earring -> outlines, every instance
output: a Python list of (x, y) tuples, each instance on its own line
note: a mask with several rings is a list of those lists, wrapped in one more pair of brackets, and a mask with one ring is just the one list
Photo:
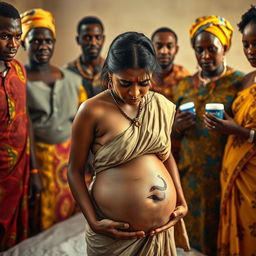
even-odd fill
[(112, 78), (113, 77), (109, 76), (108, 85), (108, 89), (112, 89), (113, 85)]
[(226, 67), (227, 66), (226, 57), (227, 56), (223, 55), (223, 66)]

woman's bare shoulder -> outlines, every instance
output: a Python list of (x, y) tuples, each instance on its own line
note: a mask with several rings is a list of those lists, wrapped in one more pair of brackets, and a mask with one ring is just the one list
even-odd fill
[(100, 117), (105, 114), (111, 103), (110, 98), (107, 92), (108, 91), (105, 91), (93, 97), (88, 99), (80, 105), (78, 112), (78, 115), (80, 115), (86, 118), (92, 118), (96, 119)]
[(255, 83), (255, 79), (256, 73), (254, 70), (253, 72), (251, 72), (245, 75), (242, 80), (242, 89), (244, 89)]
[(245, 81), (245, 82), (250, 79), (253, 78), (254, 80), (256, 73), (256, 71), (253, 71), (247, 74), (243, 77), (243, 81)]

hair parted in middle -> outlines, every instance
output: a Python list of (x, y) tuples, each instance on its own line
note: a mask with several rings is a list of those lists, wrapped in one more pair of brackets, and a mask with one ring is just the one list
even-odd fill
[(118, 73), (123, 71), (126, 69), (137, 69), (135, 68), (144, 69), (148, 73), (152, 73), (156, 77), (158, 77), (161, 71), (161, 68), (158, 63), (155, 52), (154, 48), (150, 39), (145, 36), (144, 34), (136, 32), (127, 32), (117, 36), (110, 45), (106, 60), (103, 66), (102, 73), (101, 77), (103, 82), (103, 86), (106, 86), (109, 80), (109, 74)]

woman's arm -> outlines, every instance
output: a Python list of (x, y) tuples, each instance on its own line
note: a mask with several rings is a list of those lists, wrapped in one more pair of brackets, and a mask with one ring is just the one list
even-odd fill
[(103, 234), (119, 239), (131, 239), (145, 236), (145, 233), (141, 231), (135, 232), (126, 232), (125, 230), (129, 228), (129, 224), (125, 223), (117, 222), (108, 219), (98, 220), (85, 182), (84, 176), (85, 166), (92, 143), (94, 139), (94, 132), (98, 121), (97, 120), (99, 106), (91, 103), (89, 99), (87, 102), (83, 103), (80, 107), (73, 123), (72, 132), (72, 141), (71, 148), (68, 171), (68, 179), (71, 190), (75, 199), (79, 205), (88, 223), (94, 232)]
[(186, 201), (183, 193), (183, 189), (182, 189), (178, 170), (177, 166), (172, 154), (170, 154), (169, 158), (163, 163), (171, 176), (176, 190), (177, 196), (177, 200), (176, 207), (174, 211), (171, 215), (170, 217), (170, 221), (165, 225), (150, 232), (152, 233), (149, 234), (153, 235), (157, 233), (161, 232), (173, 226), (182, 218), (187, 214), (188, 209)]
[(89, 195), (85, 182), (84, 175), (85, 168), (85, 164), (87, 160), (89, 151), (93, 138), (94, 118), (89, 115), (90, 112), (86, 110), (85, 104), (82, 104), (78, 111), (72, 126), (72, 131), (71, 148), (69, 161), (68, 172), (68, 180), (70, 188), (76, 201), (79, 205), (82, 211), (90, 226), (93, 227), (97, 220)]

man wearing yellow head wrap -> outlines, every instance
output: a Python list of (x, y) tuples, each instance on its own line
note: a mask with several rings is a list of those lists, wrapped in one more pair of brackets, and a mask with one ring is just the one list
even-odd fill
[(235, 70), (225, 65), (224, 57), (231, 44), (232, 28), (229, 22), (223, 18), (216, 16), (210, 16), (208, 17), (201, 17), (197, 19), (190, 29), (190, 37), (195, 54), (200, 70), (191, 76), (187, 77), (178, 84), (178, 88), (176, 101), (178, 106), (188, 102), (193, 102), (196, 110), (196, 116), (188, 112), (183, 112), (177, 111), (174, 124), (172, 135), (180, 140), (181, 145), (179, 154), (181, 159), (178, 164), (180, 172), (182, 184), (186, 199), (188, 203), (189, 213), (185, 218), (186, 225), (188, 229), (188, 233), (190, 238), (191, 246), (199, 250), (209, 256), (215, 256), (217, 253), (217, 239), (219, 216), (220, 194), (220, 176), (221, 164), (227, 135), (216, 132), (216, 126), (211, 131), (204, 126), (205, 104), (215, 102), (224, 104), (226, 112), (231, 114), (231, 105), (241, 84), (243, 73)]
[(25, 12), (21, 14), (22, 28), (23, 32), (22, 37), (23, 42), (25, 38), (26, 38), (27, 34), (31, 29), (36, 28), (46, 28), (50, 30), (53, 34), (53, 37), (56, 38), (55, 21), (53, 15), (49, 12), (45, 10), (41, 9), (30, 9), (32, 10), (25, 11)]
[(40, 221), (40, 229), (45, 229), (60, 221), (65, 219), (74, 213), (75, 207), (75, 203), (71, 194), (67, 181), (67, 170), (68, 160), (71, 143), (70, 139), (72, 122), (76, 113), (79, 104), (87, 98), (86, 94), (82, 84), (82, 80), (79, 76), (68, 70), (56, 67), (50, 64), (50, 60), (53, 54), (55, 42), (55, 33), (54, 18), (50, 12), (40, 9), (32, 9), (21, 14), (22, 20), (22, 27), (24, 32), (22, 44), (28, 55), (28, 62), (25, 66), (28, 78), (27, 89), (27, 101), (29, 112), (33, 127), (35, 142), (35, 153), (39, 172), (41, 176), (44, 189), (41, 195), (36, 199), (40, 199)]
[(233, 32), (233, 28), (229, 22), (224, 18), (219, 16), (215, 16), (214, 15), (210, 16), (207, 16), (199, 17), (194, 23), (191, 27), (190, 32), (190, 37), (193, 45), (194, 38), (200, 33), (204, 31), (206, 31), (212, 34), (218, 38), (222, 44), (222, 45), (226, 47), (226, 51), (230, 49), (231, 44), (231, 40)]

